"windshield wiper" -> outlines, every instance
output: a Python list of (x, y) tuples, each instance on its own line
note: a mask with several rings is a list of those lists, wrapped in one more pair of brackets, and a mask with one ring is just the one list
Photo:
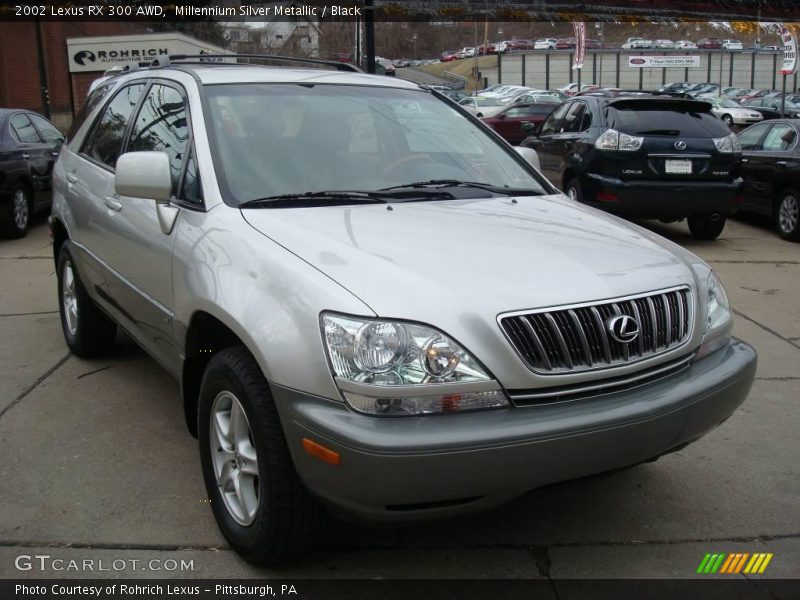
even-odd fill
[(479, 182), (465, 181), (453, 179), (434, 179), (430, 180), (388, 187), (378, 190), (382, 192), (395, 190), (416, 189), (431, 187), (447, 188), (448, 187), (459, 187), (481, 189), (489, 192), (508, 196), (525, 195), (542, 195), (541, 191), (524, 188), (512, 188), (497, 186), (491, 184)]
[(349, 190), (322, 191), (291, 194), (284, 194), (249, 200), (239, 204), (239, 208), (275, 208), (344, 205), (359, 204), (387, 204), (391, 202), (404, 202), (424, 200), (445, 200), (455, 198), (452, 194), (442, 190), (426, 190), (416, 189), (402, 190), (398, 188), (396, 191), (384, 190), (371, 191)]
[(355, 204), (383, 204), (388, 203), (387, 197), (383, 194), (373, 192), (351, 191), (319, 191), (290, 194), (284, 194), (249, 200), (239, 204), (239, 208), (253, 208), (257, 207), (270, 208), (279, 208), (305, 206)]

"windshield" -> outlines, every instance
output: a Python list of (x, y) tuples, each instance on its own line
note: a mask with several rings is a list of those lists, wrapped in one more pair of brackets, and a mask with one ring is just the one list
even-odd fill
[(486, 183), (492, 186), (529, 189), (533, 193), (547, 193), (543, 185), (500, 144), (451, 105), (426, 92), (393, 88), (318, 84), (236, 84), (207, 86), (209, 113), (207, 121), (211, 130), (215, 166), (222, 175), (227, 202), (236, 205), (258, 198), (336, 190), (374, 191), (420, 181), (447, 179)]
[(723, 108), (742, 108), (739, 104), (727, 98), (718, 98), (713, 100), (716, 105)]

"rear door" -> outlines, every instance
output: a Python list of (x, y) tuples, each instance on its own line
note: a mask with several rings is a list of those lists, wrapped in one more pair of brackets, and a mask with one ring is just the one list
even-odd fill
[(72, 162), (66, 174), (68, 194), (74, 217), (74, 226), (71, 234), (79, 252), (78, 260), (84, 282), (90, 288), (90, 292), (104, 307), (121, 320), (124, 313), (118, 301), (119, 281), (110, 263), (116, 241), (110, 233), (114, 228), (113, 222), (117, 212), (117, 202), (114, 198), (114, 168), (123, 148), (123, 143), (134, 111), (146, 86), (146, 81), (138, 81), (123, 87), (111, 98), (97, 117), (79, 150), (79, 157)]
[(719, 181), (731, 181), (738, 176), (740, 168), (740, 156), (736, 153), (718, 151), (713, 139), (731, 135), (729, 129), (712, 114), (710, 104), (703, 101), (675, 99), (655, 99), (644, 98), (618, 100), (611, 103), (608, 108), (607, 119), (610, 127), (622, 133), (642, 139), (639, 150), (610, 153), (605, 165), (606, 174), (617, 176), (624, 180), (650, 180), (684, 182)]
[(52, 199), (52, 173), (55, 162), (65, 138), (63, 134), (49, 121), (40, 115), (33, 113), (29, 113), (28, 116), (33, 123), (47, 147), (44, 155), (47, 162), (47, 192), (46, 197), (43, 202), (49, 205)]
[(761, 159), (761, 143), (765, 135), (772, 127), (772, 123), (762, 123), (750, 127), (742, 132), (738, 137), (742, 148), (742, 176), (744, 180), (743, 208), (750, 211), (762, 212), (761, 207), (763, 203), (761, 199), (765, 193), (765, 181), (766, 173), (764, 163)]
[(9, 120), (10, 129), (18, 144), (17, 156), (24, 166), (23, 170), (27, 171), (33, 190), (33, 201), (35, 210), (49, 203), (51, 196), (51, 185), (52, 163), (48, 146), (40, 135), (27, 114), (23, 112), (19, 112), (12, 115)]
[(778, 122), (764, 125), (768, 128), (756, 149), (747, 153), (748, 160), (745, 193), (745, 209), (770, 216), (772, 212), (773, 204), (780, 191), (788, 187), (798, 188), (797, 174), (800, 164), (795, 151), (797, 147), (797, 130), (788, 122)]

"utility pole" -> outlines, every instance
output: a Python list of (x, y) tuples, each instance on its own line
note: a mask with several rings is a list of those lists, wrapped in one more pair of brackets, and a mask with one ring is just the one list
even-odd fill
[(367, 66), (367, 72), (373, 75), (376, 71), (375, 56), (375, 40), (374, 17), (374, 0), (364, 0), (365, 6), (364, 5), (365, 16), (366, 38)]

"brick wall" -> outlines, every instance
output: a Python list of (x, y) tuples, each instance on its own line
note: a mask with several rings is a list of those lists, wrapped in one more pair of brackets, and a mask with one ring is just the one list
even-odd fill
[[(144, 32), (146, 24), (118, 22), (56, 22), (40, 23), (50, 103), (51, 120), (62, 128), (68, 128), (73, 116), (85, 98), (90, 82), (103, 73), (84, 73), (69, 75), (66, 38), (77, 37), (135, 34)], [(36, 24), (24, 22), (0, 22), (0, 107), (20, 107), (44, 113), (40, 87), (39, 62), (36, 38)]]

